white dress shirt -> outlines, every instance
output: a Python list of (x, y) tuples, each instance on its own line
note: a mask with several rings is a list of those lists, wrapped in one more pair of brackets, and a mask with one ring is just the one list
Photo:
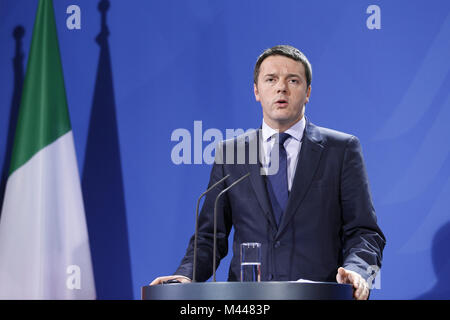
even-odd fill
[[(285, 132), (291, 136), (284, 142), (284, 146), (287, 153), (287, 169), (288, 189), (290, 192), (291, 189), (297, 164), (298, 156), (300, 152), (304, 130), (306, 124), (305, 117), (304, 117), (287, 130)], [(275, 142), (274, 135), (280, 132), (279, 131), (270, 127), (263, 119), (262, 130), (262, 137), (263, 141), (262, 145), (264, 158), (263, 168), (266, 168), (265, 165), (270, 163), (270, 155)]]

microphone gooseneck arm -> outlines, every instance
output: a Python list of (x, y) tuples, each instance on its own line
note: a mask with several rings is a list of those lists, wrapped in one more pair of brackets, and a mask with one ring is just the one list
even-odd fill
[(196, 282), (196, 270), (197, 256), (198, 226), (199, 206), (201, 198), (204, 196), (214, 188), (225, 180), (231, 175), (229, 174), (224, 177), (215, 183), (204, 192), (201, 194), (197, 201), (196, 210), (195, 226), (194, 247), (193, 269), (193, 277), (192, 282)]
[(220, 192), (216, 198), (214, 208), (214, 236), (213, 241), (214, 239), (213, 254), (213, 281), (216, 282), (216, 264), (217, 234), (217, 206), (219, 198), (226, 192), (234, 186), (239, 183), (250, 175), (250, 172), (233, 182), (229, 187), (228, 187)]

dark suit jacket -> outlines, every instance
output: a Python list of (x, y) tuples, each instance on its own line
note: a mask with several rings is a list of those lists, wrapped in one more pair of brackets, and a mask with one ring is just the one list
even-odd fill
[[(265, 184), (266, 176), (260, 174), (260, 162), (256, 163), (248, 156), (249, 146), (258, 139), (259, 131), (221, 142), (216, 149), (216, 160), (210, 176), (210, 186), (229, 173), (231, 176), (207, 195), (200, 214), (199, 223), (197, 275), (197, 281), (206, 281), (213, 273), (213, 219), (214, 201), (219, 192), (250, 171), (250, 176), (224, 194), (219, 203), (217, 230), (217, 267), (221, 258), (226, 257), (228, 250), (228, 235), (234, 225), (233, 256), (229, 270), (228, 281), (240, 281), (240, 266), (239, 245), (244, 242), (261, 242), (262, 248), (261, 281), (294, 281), (301, 278), (319, 281), (336, 281), (337, 268), (341, 266), (357, 272), (367, 279), (371, 276), (371, 270), (381, 267), (382, 253), (385, 243), (385, 238), (378, 225), (369, 190), (369, 185), (359, 141), (355, 136), (316, 126), (307, 120), (296, 171), (286, 210), (277, 228)], [(193, 270), (193, 236), (184, 257), (175, 274), (180, 274), (192, 278)], [(245, 163), (241, 164), (217, 161), (219, 154), (224, 156), (233, 149), (235, 161), (238, 153), (243, 148), (247, 153)]]

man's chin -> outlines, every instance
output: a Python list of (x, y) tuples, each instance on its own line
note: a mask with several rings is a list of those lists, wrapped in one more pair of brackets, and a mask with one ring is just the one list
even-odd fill
[(294, 124), (300, 120), (301, 120), (302, 117), (297, 116), (295, 117), (280, 117), (282, 116), (274, 118), (275, 121), (281, 125), (287, 125)]

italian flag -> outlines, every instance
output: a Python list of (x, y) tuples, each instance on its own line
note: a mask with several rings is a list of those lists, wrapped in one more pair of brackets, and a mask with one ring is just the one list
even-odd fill
[(0, 299), (95, 299), (95, 288), (84, 208), (71, 126), (69, 117), (57, 37), (52, 0), (40, 0), (37, 11), (28, 63), (23, 90), (10, 167), (0, 219)]

